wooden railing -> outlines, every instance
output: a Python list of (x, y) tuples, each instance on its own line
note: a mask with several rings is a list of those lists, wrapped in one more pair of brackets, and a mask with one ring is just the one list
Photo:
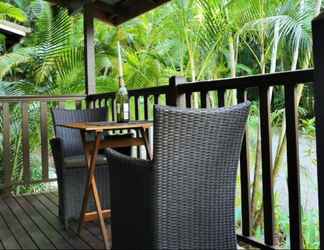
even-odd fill
[[(270, 87), (283, 86), (285, 94), (287, 157), (290, 233), (291, 248), (298, 249), (302, 247), (301, 211), (300, 196), (298, 144), (298, 135), (296, 97), (296, 85), (303, 83), (313, 84), (314, 76), (313, 70), (305, 70), (301, 71), (288, 72), (218, 80), (194, 82), (188, 82), (182, 77), (170, 77), (169, 85), (129, 91), (129, 95), (131, 107), (131, 119), (136, 120), (146, 119), (153, 120), (153, 104), (204, 108), (213, 107), (223, 107), (226, 103), (226, 96), (229, 90), (236, 90), (237, 99), (240, 103), (246, 100), (250, 92), (259, 95), (259, 105), (261, 136), (262, 168), (262, 183), (264, 230), (264, 242), (258, 241), (251, 236), (251, 216), (250, 163), (248, 157), (249, 145), (245, 136), (243, 141), (240, 164), (240, 180), (242, 221), (242, 232), (238, 237), (239, 241), (244, 242), (255, 247), (270, 249), (275, 248), (274, 235), (274, 211), (272, 170), (273, 164), (271, 148), (271, 112), (269, 92)], [(101, 107), (108, 107), (109, 113), (108, 120), (115, 120), (116, 116), (114, 104), (115, 93), (104, 93), (85, 97), (81, 96), (49, 97), (40, 96), (10, 97), (0, 97), (1, 119), (1, 130), (3, 149), (1, 158), (2, 162), (3, 175), (2, 190), (8, 190), (17, 185), (25, 185), (53, 181), (49, 176), (49, 155), (48, 140), (53, 134), (49, 112), (49, 108), (57, 106), (70, 108)], [(20, 126), (21, 137), (22, 175), (18, 182), (12, 179), (13, 162), (11, 149), (13, 132), (13, 126)], [(30, 155), (30, 141), (35, 139), (31, 119), (39, 119), (40, 125), (35, 127), (39, 128), (39, 145), (41, 160), (41, 177), (33, 179), (31, 173), (32, 169)], [(18, 120), (12, 120), (16, 116)], [(319, 207), (321, 213), (323, 208)]]
[[(249, 146), (245, 135), (243, 142), (240, 163), (241, 200), (242, 222), (242, 234), (238, 235), (238, 240), (258, 248), (262, 248), (271, 249), (275, 248), (274, 235), (274, 209), (272, 172), (273, 164), (272, 153), (271, 118), (270, 87), (283, 86), (285, 94), (285, 107), (287, 150), (287, 160), (289, 207), (290, 245), (292, 249), (298, 249), (302, 248), (301, 205), (300, 196), (298, 142), (298, 115), (296, 101), (296, 88), (298, 84), (305, 83), (312, 83), (314, 79), (314, 73), (312, 69), (308, 70), (242, 77), (232, 79), (228, 79), (194, 82), (187, 82), (183, 77), (174, 77), (170, 78), (169, 85), (161, 87), (129, 91), (129, 95), (132, 113), (134, 114), (133, 119), (152, 119), (153, 104), (165, 104), (176, 106), (180, 106), (193, 107), (192, 98), (194, 92), (199, 99), (195, 106), (200, 108), (213, 107), (221, 107), (225, 105), (225, 96), (227, 91), (235, 89), (237, 94), (237, 98), (238, 102), (244, 102), (247, 98), (249, 91), (258, 92), (259, 100), (259, 104), (261, 139), (262, 173), (262, 183), (264, 230), (264, 242), (260, 242), (251, 237), (251, 212), (250, 169), (248, 156)], [(110, 119), (114, 119), (114, 93), (104, 93), (106, 94), (91, 95), (87, 97), (87, 103), (92, 107), (96, 107), (107, 106), (110, 110)], [(217, 100), (211, 100), (212, 92)], [(144, 113), (144, 117), (140, 117), (140, 113)]]
[[(57, 179), (49, 177), (49, 135), (53, 136), (53, 129), (49, 109), (55, 107), (64, 107), (65, 104), (72, 108), (81, 108), (81, 102), (86, 98), (83, 96), (4, 96), (0, 98), (2, 149), (1, 159), (2, 163), (0, 169), (2, 172), (2, 177), (0, 181), (0, 189), (1, 193), (5, 193), (9, 192), (15, 187), (19, 185), (28, 185), (54, 181)], [(36, 143), (35, 148), (40, 149), (41, 161), (41, 176), (36, 179), (33, 179), (32, 171), (34, 170), (31, 165), (31, 139)], [(14, 169), (14, 166), (17, 162), (19, 158), (22, 165), (18, 169)], [(20, 172), (19, 177), (15, 179), (12, 171), (17, 170)], [(16, 150), (12, 150), (13, 146)], [(36, 128), (40, 131), (35, 131)], [(39, 136), (39, 138), (33, 138)]]

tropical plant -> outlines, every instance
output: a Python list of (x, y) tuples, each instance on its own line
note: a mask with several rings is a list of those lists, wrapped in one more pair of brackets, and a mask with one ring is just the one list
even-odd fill
[(2, 2), (0, 2), (0, 20), (3, 19), (7, 19), (19, 22), (23, 22), (27, 21), (27, 16), (22, 9), (16, 7), (8, 3)]
[[(96, 34), (95, 40), (97, 92), (116, 91), (118, 82), (117, 41), (121, 43), (125, 81), (130, 89), (166, 84), (171, 75), (183, 75), (190, 81), (205, 80), (262, 73), (274, 73), (280, 71), (301, 69), (312, 66), (311, 19), (320, 12), (322, 0), (253, 0), (249, 1), (239, 0), (175, 0), (168, 4), (122, 25), (117, 29), (100, 22), (95, 22)], [(0, 2), (0, 17), (28, 24), (34, 31), (23, 42), (5, 53), (0, 54), (0, 93), (4, 95), (43, 94), (49, 95), (60, 94), (84, 93), (83, 38), (82, 15), (69, 16), (66, 10), (54, 7), (42, 0), (12, 0), (5, 3)], [(251, 90), (248, 97), (253, 103), (249, 120), (250, 165), (253, 179), (251, 187), (252, 204), (253, 232), (256, 237), (261, 237), (263, 228), (262, 222), (261, 163), (260, 147), (259, 100), (255, 91)], [(270, 88), (272, 108), (272, 126), (278, 128), (279, 137), (274, 156), (273, 179), (277, 181), (285, 161), (286, 137), (283, 88)], [(299, 85), (297, 91), (300, 119), (300, 129), (311, 136), (314, 132), (313, 91), (309, 86)], [(15, 159), (15, 178), (20, 178), (21, 161), (19, 157), (21, 134), (19, 123), (21, 117), (19, 107), (10, 107), (13, 115), (13, 153), (18, 155)], [(288, 246), (287, 214), (279, 209), (280, 194), (275, 194), (276, 214), (276, 231), (280, 236), (282, 247)], [(226, 91), (226, 106), (236, 102), (236, 91)], [(217, 107), (217, 92), (212, 91), (208, 94), (210, 106)], [(305, 233), (305, 246), (316, 247), (316, 239)], [(200, 95), (192, 94), (192, 102), (195, 108), (200, 106)], [(36, 138), (32, 147), (35, 153), (39, 144)], [(305, 227), (315, 222), (305, 218)], [(30, 111), (32, 115), (39, 107), (33, 106)], [(37, 121), (30, 125), (37, 131)], [(0, 37), (0, 48), (5, 40)], [(308, 216), (306, 210), (303, 219)]]

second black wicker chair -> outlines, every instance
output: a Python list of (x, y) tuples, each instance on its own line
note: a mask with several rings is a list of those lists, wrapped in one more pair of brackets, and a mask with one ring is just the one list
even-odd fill
[[(59, 216), (62, 222), (67, 226), (69, 219), (79, 219), (85, 187), (87, 175), (83, 146), (79, 130), (71, 129), (60, 126), (67, 123), (78, 122), (94, 122), (107, 120), (107, 108), (99, 109), (73, 110), (57, 109), (53, 109), (52, 114), (56, 138), (51, 140), (51, 144), (58, 181), (59, 201)], [(109, 175), (106, 151), (101, 151), (98, 155), (97, 159), (96, 178), (99, 192), (101, 195), (103, 208), (110, 208), (110, 196)], [(88, 205), (89, 210), (95, 210), (95, 205), (91, 196)], [(130, 155), (130, 148), (118, 150), (126, 154)]]
[(236, 241), (234, 211), (234, 202), (236, 183), (236, 176), (242, 140), (249, 109), (249, 102), (229, 108), (196, 110), (171, 107), (157, 107), (155, 111), (154, 130), (154, 161), (148, 161), (132, 159), (109, 149), (108, 162), (110, 166), (111, 189), (112, 225), (112, 249), (236, 249)]

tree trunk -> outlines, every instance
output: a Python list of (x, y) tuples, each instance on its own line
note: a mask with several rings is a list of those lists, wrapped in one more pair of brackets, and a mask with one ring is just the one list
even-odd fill
[(321, 8), (322, 0), (316, 0), (315, 7), (315, 16), (319, 15), (321, 10)]
[(274, 27), (273, 48), (272, 46), (272, 50), (271, 59), (270, 73), (274, 73), (276, 71), (277, 59), (277, 58), (278, 51), (279, 41), (280, 22), (276, 20)]
[[(231, 74), (231, 78), (235, 78), (236, 76), (236, 68), (237, 64), (236, 57), (234, 39), (232, 33), (229, 38), (229, 60), (228, 64), (229, 64)], [(237, 104), (237, 91), (235, 90), (230, 90), (226, 91), (226, 96), (225, 101), (226, 99), (226, 105), (231, 106)]]
[(257, 227), (256, 213), (257, 211), (257, 200), (256, 196), (258, 191), (260, 190), (261, 178), (261, 139), (260, 130), (258, 126), (257, 131), (257, 137), (256, 154), (256, 158), (254, 166), (254, 176), (252, 189), (251, 204), (252, 225), (252, 227), (255, 231)]
[[(194, 82), (196, 81), (196, 74), (195, 63), (194, 52), (192, 46), (190, 42), (187, 34), (185, 34), (185, 39), (187, 46), (189, 57), (190, 66), (191, 74), (191, 81)], [(196, 93), (192, 93), (191, 97), (192, 99), (192, 107), (194, 108), (198, 108), (198, 94)]]
[[(260, 125), (258, 125), (257, 130), (257, 137), (256, 152), (254, 170), (254, 179), (252, 189), (251, 208), (251, 212), (253, 219), (252, 226), (253, 224), (252, 231), (252, 232), (258, 228), (260, 220), (258, 214), (260, 214), (260, 210), (262, 209), (262, 204), (261, 202), (261, 206), (257, 211), (256, 196), (257, 193), (261, 188), (261, 140)], [(261, 54), (260, 63), (260, 69), (262, 74), (265, 74), (266, 64), (265, 52), (264, 43), (264, 32), (263, 27), (262, 25), (261, 32), (260, 45), (261, 49), (260, 54)], [(279, 39), (279, 34), (273, 34), (278, 37), (276, 38), (278, 39), (274, 42), (277, 42), (276, 46), (273, 49), (276, 53), (272, 55), (271, 62), (272, 69), (275, 70), (276, 68), (277, 54)], [(277, 31), (279, 32), (279, 28)], [(271, 88), (271, 92), (272, 94), (272, 90)]]
[[(271, 58), (270, 73), (274, 73), (276, 72), (277, 60), (278, 50), (280, 38), (279, 34), (280, 28), (280, 22), (278, 21), (276, 21), (274, 27), (274, 34), (272, 51)], [(272, 100), (273, 88), (273, 86), (271, 86), (269, 90), (269, 95), (270, 101)]]

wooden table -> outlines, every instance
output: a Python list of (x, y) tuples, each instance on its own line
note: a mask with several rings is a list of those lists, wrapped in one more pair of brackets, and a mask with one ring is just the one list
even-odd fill
[[(97, 188), (95, 174), (97, 153), (99, 149), (110, 148), (114, 148), (144, 145), (146, 149), (149, 159), (152, 159), (152, 154), (149, 143), (148, 134), (148, 129), (153, 126), (151, 122), (139, 121), (133, 121), (127, 123), (105, 122), (87, 122), (64, 124), (63, 126), (67, 128), (78, 129), (80, 130), (85, 153), (86, 162), (88, 167), (88, 177), (85, 190), (79, 224), (79, 234), (81, 230), (83, 222), (91, 221), (99, 218), (101, 232), (104, 240), (105, 248), (109, 248), (107, 227), (105, 225), (104, 218), (109, 218), (111, 213), (110, 209), (104, 210), (102, 208), (100, 198)], [(102, 140), (102, 133), (107, 131), (122, 130), (128, 130), (131, 129), (136, 130), (140, 132), (142, 137), (137, 138), (117, 137), (113, 137), (106, 140)], [(96, 212), (86, 212), (90, 192), (93, 195), (96, 207)], [(90, 142), (86, 140), (86, 133), (95, 133), (95, 140)]]

